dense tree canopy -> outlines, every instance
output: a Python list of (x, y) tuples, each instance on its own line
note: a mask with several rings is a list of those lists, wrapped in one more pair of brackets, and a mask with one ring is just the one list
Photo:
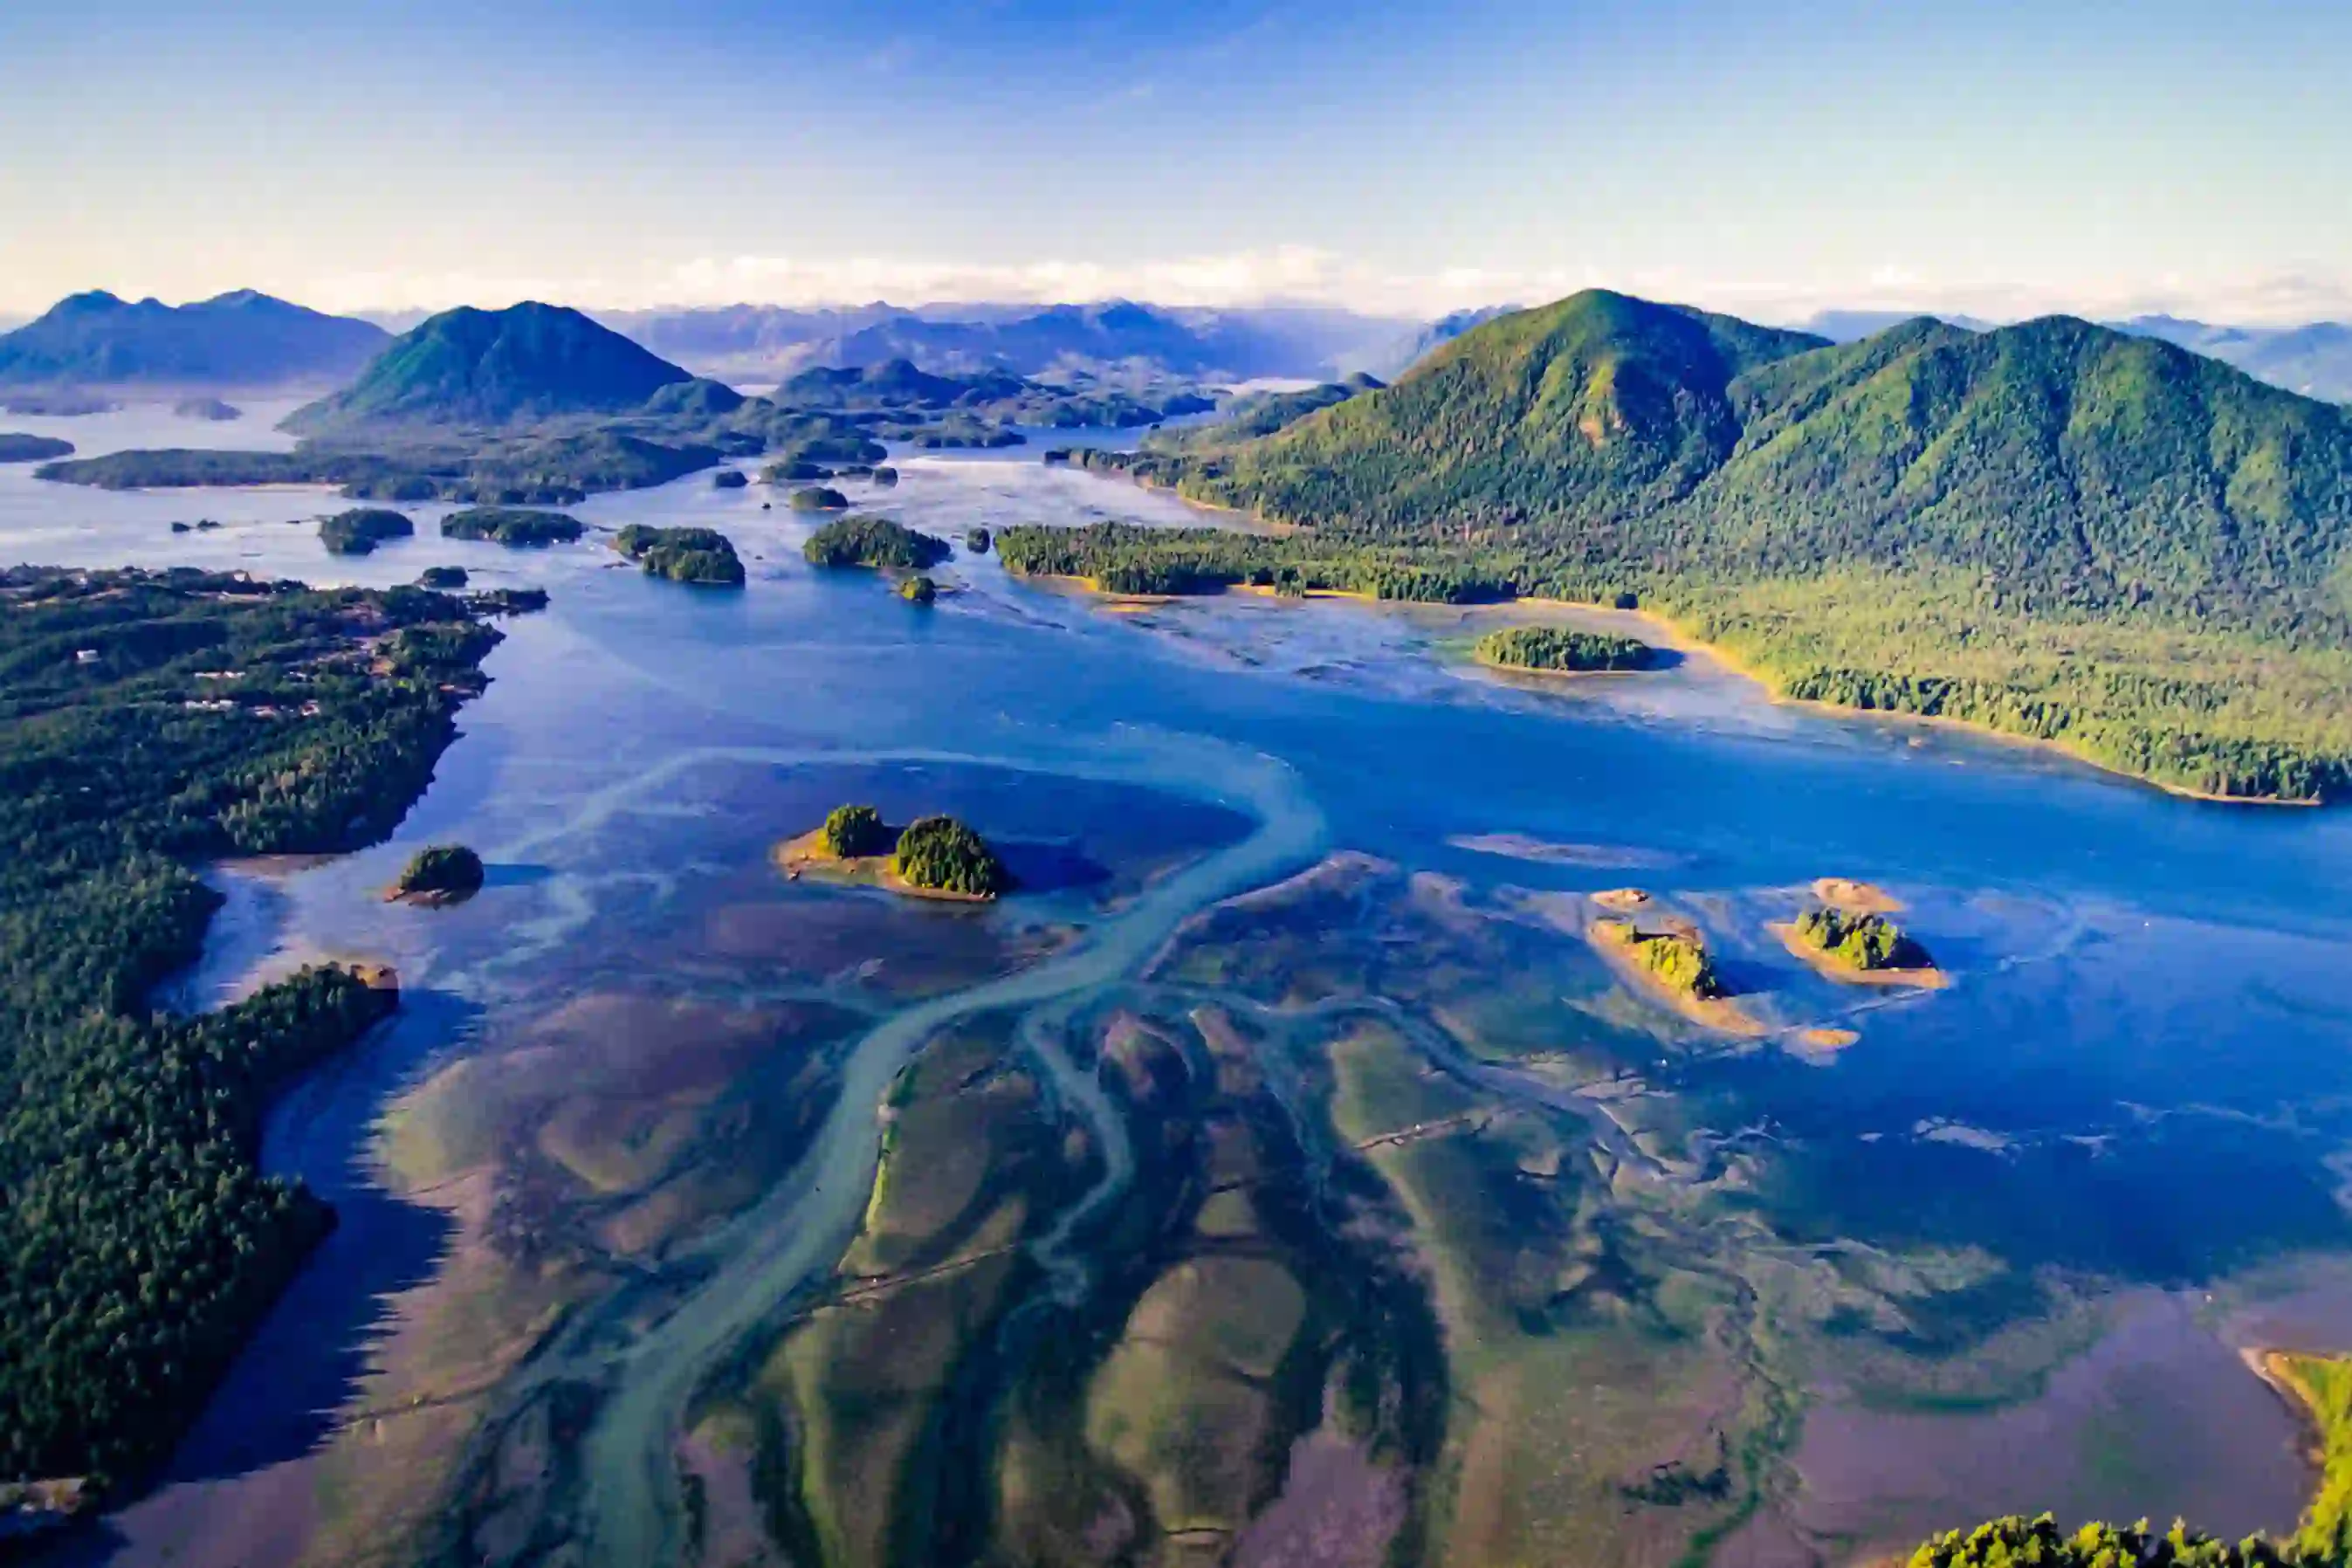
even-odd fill
[(1930, 962), (1923, 949), (1898, 926), (1877, 912), (1853, 913), (1825, 905), (1808, 909), (1795, 923), (1794, 931), (1803, 943), (1860, 970), (1912, 969), (1924, 967)]
[(1265, 437), (1080, 459), (1292, 527), (1286, 537), (1213, 544), (1105, 530), (1023, 552), (1035, 563), (1122, 588), (1175, 592), (1291, 569), (1306, 583), (1362, 587), (1377, 562), (1402, 596), (1538, 595), (1607, 603), (1633, 594), (1727, 647), (1792, 696), (1985, 724), (2063, 743), (2108, 765), (2211, 794), (2315, 798), (2352, 790), (2352, 413), (2295, 396), (2169, 345), (2057, 318), (1977, 334), (1923, 320), (1847, 346), (1597, 290), (1485, 323), (1435, 352), (1394, 386), (1346, 399)]
[(324, 592), (202, 574), (74, 573), (20, 568), (0, 574), (0, 1480), (92, 1471), (129, 1478), (164, 1454), (331, 1217), (300, 1185), (262, 1176), (253, 1163), (259, 1113), (276, 1086), (382, 1017), (394, 994), (341, 969), (311, 969), (221, 1013), (184, 1019), (149, 1011), (150, 987), (194, 954), (216, 898), (188, 867), (217, 854), (345, 850), (383, 837), (425, 785), (495, 637), (456, 599), (416, 589)]
[(404, 514), (391, 510), (363, 508), (346, 510), (321, 520), (317, 533), (322, 544), (331, 552), (348, 555), (367, 555), (383, 542), (415, 534), (414, 521)]
[(852, 804), (835, 807), (828, 815), (822, 830), (824, 846), (828, 853), (841, 858), (866, 858), (889, 852), (895, 845), (895, 836), (886, 826), (877, 809), (868, 805)]
[(641, 564), (646, 574), (682, 583), (706, 585), (741, 586), (746, 574), (730, 539), (714, 530), (694, 527), (662, 528), (632, 523), (620, 530), (614, 541), (615, 550)]
[(1639, 669), (1656, 662), (1656, 649), (1636, 639), (1594, 634), (1552, 626), (1516, 626), (1498, 629), (1482, 636), (1475, 647), (1476, 657), (1488, 663), (1509, 668), (1571, 672)]
[(837, 519), (818, 528), (803, 544), (804, 559), (819, 567), (859, 567), (916, 571), (926, 569), (946, 561), (953, 552), (946, 541), (908, 528), (887, 518), (860, 514)]
[(583, 527), (577, 518), (559, 511), (511, 507), (480, 506), (457, 511), (442, 519), (440, 531), (444, 537), (494, 542), (512, 547), (536, 547), (577, 541), (583, 536)]
[(992, 849), (970, 826), (949, 816), (934, 816), (919, 818), (899, 835), (894, 856), (894, 868), (911, 887), (976, 896), (992, 896), (1009, 889), (1012, 879)]
[(420, 850), (411, 858), (394, 887), (400, 895), (445, 896), (470, 894), (481, 889), (486, 870), (478, 852), (463, 845), (435, 845)]

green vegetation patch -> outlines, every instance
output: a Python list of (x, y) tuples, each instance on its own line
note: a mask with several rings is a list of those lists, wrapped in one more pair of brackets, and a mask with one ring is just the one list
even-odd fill
[(1606, 603), (1630, 593), (1737, 654), (1788, 696), (1957, 721), (2062, 743), (2097, 763), (2174, 786), (2222, 795), (2321, 799), (2352, 791), (2352, 412), (2280, 391), (2176, 347), (2056, 317), (1976, 334), (1924, 320), (1847, 345), (1598, 290), (1491, 321), (1432, 353), (1394, 386), (1349, 398), (1261, 437), (1079, 459), (1287, 527), (1280, 540), (1144, 542), (1098, 527), (1031, 552), (1039, 565), (1140, 592), (1286, 568), (1339, 587), (1393, 576), (1395, 597), (1541, 596)]
[(929, 576), (919, 574), (906, 580), (899, 584), (898, 592), (901, 597), (911, 603), (923, 605), (933, 605), (939, 593), (936, 583)]
[(711, 446), (656, 440), (605, 427), (560, 435), (528, 432), (459, 440), (453, 435), (369, 451), (304, 444), (290, 452), (173, 448), (133, 450), (43, 463), (36, 478), (110, 489), (289, 484), (329, 484), (351, 499), (413, 502), (436, 500), (503, 505), (569, 505), (597, 492), (656, 486), (712, 465), (720, 454)]
[(1624, 948), (1645, 974), (1670, 990), (1701, 1000), (1717, 1000), (1727, 993), (1705, 942), (1695, 934), (1685, 931), (1642, 931), (1629, 920), (1610, 916), (1594, 923), (1601, 937)]
[(1930, 963), (1925, 951), (1898, 926), (1877, 912), (1853, 913), (1823, 905), (1807, 910), (1795, 923), (1793, 930), (1801, 942), (1856, 969), (1866, 971), (1925, 968)]
[(575, 517), (558, 511), (510, 507), (474, 507), (450, 514), (442, 521), (439, 530), (444, 537), (493, 542), (511, 547), (539, 547), (578, 541), (583, 534), (583, 526)]
[(850, 505), (848, 498), (837, 489), (821, 486), (812, 486), (793, 490), (789, 502), (792, 510), (804, 511), (844, 510)]
[(467, 846), (438, 845), (421, 849), (411, 858), (394, 885), (394, 894), (404, 897), (446, 899), (467, 895), (478, 890), (483, 884), (485, 870), (478, 854)]
[(381, 542), (414, 535), (414, 521), (404, 514), (391, 510), (364, 508), (350, 510), (321, 520), (317, 533), (323, 545), (333, 553), (356, 556), (370, 554)]
[(2114, 1568), (2119, 1564), (2143, 1568), (2281, 1568), (2286, 1564), (2341, 1561), (2328, 1558), (2305, 1558), (2290, 1544), (2283, 1545), (2258, 1535), (2235, 1544), (2210, 1538), (2178, 1523), (2159, 1535), (2143, 1522), (2127, 1528), (2095, 1522), (2070, 1533), (2063, 1531), (2050, 1514), (2030, 1520), (2013, 1515), (1965, 1531), (1948, 1531), (1921, 1545), (1908, 1560), (1911, 1568)]
[(894, 847), (896, 837), (885, 824), (877, 809), (870, 805), (852, 804), (835, 807), (828, 814), (823, 827), (823, 843), (827, 853), (842, 858), (857, 858), (887, 854)]
[(425, 588), (442, 591), (464, 588), (470, 579), (466, 568), (455, 566), (432, 566), (425, 569), (419, 575), (418, 585)]
[(992, 849), (969, 826), (950, 816), (931, 816), (918, 819), (899, 836), (894, 854), (893, 868), (910, 887), (990, 898), (1011, 889), (1011, 877)]
[(923, 571), (945, 562), (952, 552), (947, 541), (908, 528), (888, 518), (862, 514), (844, 517), (824, 524), (803, 544), (804, 558), (813, 565), (827, 568), (854, 567)]
[(17, 568), (0, 574), (0, 830), (16, 850), (0, 866), (0, 1482), (82, 1473), (131, 1479), (165, 1455), (330, 1221), (324, 1206), (298, 1183), (263, 1176), (255, 1163), (261, 1111), (280, 1083), (354, 1038), (393, 1007), (396, 994), (342, 969), (310, 969), (221, 1013), (184, 1019), (149, 1011), (151, 987), (195, 956), (216, 898), (189, 868), (212, 856), (349, 850), (386, 835), (428, 783), (461, 703), (483, 689), (479, 660), (498, 638), (454, 598), (413, 588), (325, 591), (184, 571), (159, 575)]
[(1656, 662), (1657, 650), (1641, 640), (1547, 626), (1516, 626), (1497, 629), (1482, 637), (1475, 646), (1475, 655), (1481, 661), (1508, 668), (1568, 672), (1619, 671), (1643, 668)]
[(635, 523), (621, 529), (614, 540), (614, 548), (630, 559), (638, 562), (647, 574), (692, 584), (741, 586), (746, 574), (730, 539), (716, 531), (696, 527), (661, 528)]

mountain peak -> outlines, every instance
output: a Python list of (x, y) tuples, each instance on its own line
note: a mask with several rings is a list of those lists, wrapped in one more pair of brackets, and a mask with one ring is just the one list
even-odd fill
[(562, 414), (620, 412), (638, 408), (661, 389), (694, 379), (690, 374), (572, 309), (528, 300), (500, 310), (459, 307), (428, 318), (384, 349), (345, 391), (299, 410), (285, 422), (285, 428), (307, 433), (383, 424), (488, 426), (525, 423)]
[(320, 314), (247, 289), (175, 308), (150, 297), (132, 304), (102, 289), (68, 296), (40, 318), (0, 338), (0, 384), (164, 388), (185, 391), (261, 390), (335, 384), (354, 373), (388, 336), (371, 323)]

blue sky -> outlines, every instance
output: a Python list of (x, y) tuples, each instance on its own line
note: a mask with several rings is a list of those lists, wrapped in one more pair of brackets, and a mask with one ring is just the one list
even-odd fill
[(1594, 282), (1786, 320), (1828, 306), (2110, 313), (2153, 308), (2255, 321), (2352, 315), (2352, 5), (2336, 3), (1735, 4), (1706, 0), (1598, 4), (504, 4), (186, 5), (184, 0), (9, 0), (0, 6), (0, 310), (26, 313), (81, 287), (181, 299), (250, 285), (336, 310), (501, 303), (528, 294), (601, 307), (771, 300), (1136, 297), (1213, 303), (1306, 298), (1404, 312), (1548, 297)]

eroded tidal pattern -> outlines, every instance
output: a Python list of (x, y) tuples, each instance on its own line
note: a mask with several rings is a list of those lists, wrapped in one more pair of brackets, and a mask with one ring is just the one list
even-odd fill
[[(691, 483), (583, 506), (584, 520), (722, 526), (742, 547), (752, 584), (724, 602), (646, 584), (594, 545), (463, 559), (555, 594), (491, 658), (492, 685), (398, 843), (324, 868), (226, 871), (233, 916), (174, 998), (200, 1006), (311, 953), (395, 962), (408, 999), (398, 1025), (301, 1089), (273, 1119), (268, 1160), (319, 1186), (342, 1219), (159, 1489), (77, 1550), (173, 1563), (1644, 1563), (1853, 1561), (2003, 1510), (2190, 1519), (2223, 1535), (2290, 1525), (2309, 1486), (2292, 1415), (2237, 1359), (2246, 1344), (2352, 1351), (2342, 1168), (2352, 1096), (2351, 840), (2331, 815), (2210, 813), (2005, 751), (1771, 710), (1695, 666), (1561, 697), (1483, 683), (1445, 662), (1475, 619), (1250, 601), (1113, 616), (959, 556), (933, 616), (798, 566), (803, 523)], [(786, 881), (768, 851), (845, 800), (968, 819), (1002, 848), (1024, 891), (982, 909)], [(30, 554), (318, 568), (292, 498), (78, 497), (110, 513), (86, 532), (43, 532), (53, 501), (0, 475), (0, 520)], [(1841, 986), (1780, 943), (1821, 876), (1880, 880), (1954, 983), (1942, 992)], [(1036, 465), (910, 462), (890, 505), (929, 532), (1173, 503)], [(1670, 1005), (1587, 940), (1603, 892), (1634, 887), (1636, 922), (1700, 932), (1739, 1009), (1736, 1030)], [(439, 911), (383, 906), (376, 893), (416, 844), (468, 842), (490, 867), (481, 896)], [(395, 544), (348, 570), (404, 582), (422, 560)], [(171, 535), (163, 522), (199, 505), (230, 518), (217, 533)]]

